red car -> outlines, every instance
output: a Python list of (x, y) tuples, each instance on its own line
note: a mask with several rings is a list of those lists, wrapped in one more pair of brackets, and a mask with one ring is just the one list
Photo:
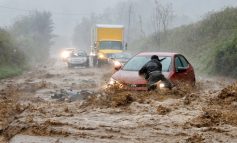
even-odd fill
[(117, 72), (114, 73), (111, 78), (109, 84), (119, 84), (121, 87), (132, 90), (147, 90), (146, 84), (147, 82), (144, 78), (144, 77), (139, 76), (138, 72), (150, 59), (152, 55), (157, 55), (161, 59), (165, 58), (164, 59), (161, 63), (162, 63), (162, 72), (166, 78), (170, 80), (173, 84), (177, 84), (179, 82), (185, 82), (192, 85), (195, 85), (195, 75), (193, 67), (183, 55), (177, 53), (159, 52), (145, 52), (138, 54), (129, 60), (123, 67), (121, 66), (116, 67)]

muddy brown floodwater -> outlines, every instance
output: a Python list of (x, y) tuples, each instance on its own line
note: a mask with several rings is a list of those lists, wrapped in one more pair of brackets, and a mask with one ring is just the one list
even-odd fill
[[(201, 142), (237, 142), (237, 83), (226, 81), (222, 79), (199, 80), (195, 88), (178, 88), (172, 91), (166, 92), (155, 92), (151, 93), (141, 92), (133, 92), (123, 91), (115, 89), (111, 90), (102, 90), (103, 85), (109, 78), (111, 74), (111, 69), (105, 68), (98, 69), (94, 68), (84, 69), (85, 68), (68, 69), (59, 63), (50, 67), (43, 66), (36, 68), (18, 77), (2, 80), (0, 82), (0, 142), (21, 143), (88, 143), (95, 142), (108, 143), (115, 142), (113, 143), (168, 142), (192, 143)], [(72, 96), (81, 96), (82, 92), (84, 95), (88, 93), (84, 98), (72, 98), (75, 100), (70, 100)]]

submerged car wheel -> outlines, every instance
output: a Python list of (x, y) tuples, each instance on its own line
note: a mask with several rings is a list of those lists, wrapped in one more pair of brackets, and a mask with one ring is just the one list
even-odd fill
[(194, 78), (191, 84), (193, 88), (194, 87), (196, 86), (196, 79)]

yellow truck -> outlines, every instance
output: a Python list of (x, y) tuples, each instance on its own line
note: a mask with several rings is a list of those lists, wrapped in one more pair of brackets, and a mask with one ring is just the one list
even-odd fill
[(105, 63), (107, 63), (109, 58), (114, 54), (123, 52), (125, 50), (124, 45), (124, 26), (122, 25), (104, 25), (98, 24), (93, 28), (92, 33), (92, 49), (91, 49), (94, 56), (94, 60), (93, 61), (94, 65), (96, 65), (100, 66)]

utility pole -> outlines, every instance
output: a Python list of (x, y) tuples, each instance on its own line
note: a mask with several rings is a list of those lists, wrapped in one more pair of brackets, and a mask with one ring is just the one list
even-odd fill
[(143, 29), (143, 24), (142, 17), (143, 16), (139, 15), (139, 20), (140, 26), (140, 30), (142, 38), (145, 38), (146, 36), (146, 35)]
[(130, 31), (131, 21), (132, 7), (132, 3), (130, 3), (128, 11), (128, 27), (127, 38), (127, 42), (131, 41), (130, 40)]

